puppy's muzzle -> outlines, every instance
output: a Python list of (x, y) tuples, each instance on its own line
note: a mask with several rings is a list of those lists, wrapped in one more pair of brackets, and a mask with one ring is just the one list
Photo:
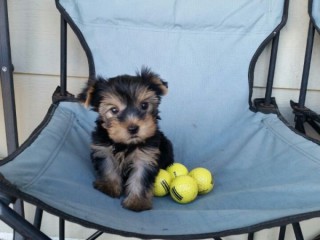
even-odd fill
[(131, 125), (127, 128), (129, 133), (132, 135), (134, 135), (138, 133), (139, 131), (139, 126), (134, 124)]

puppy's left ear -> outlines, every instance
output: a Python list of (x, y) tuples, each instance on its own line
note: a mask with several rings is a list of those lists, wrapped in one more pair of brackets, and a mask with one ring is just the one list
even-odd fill
[(157, 75), (153, 77), (152, 76), (151, 81), (152, 83), (157, 86), (159, 95), (163, 96), (167, 94), (168, 92), (168, 83), (164, 81)]
[(150, 82), (152, 88), (155, 90), (157, 95), (162, 96), (166, 95), (168, 92), (168, 83), (162, 80), (158, 74), (152, 72), (149, 68), (143, 67), (141, 71), (141, 73), (140, 77), (141, 77), (145, 80), (149, 81), (149, 84)]

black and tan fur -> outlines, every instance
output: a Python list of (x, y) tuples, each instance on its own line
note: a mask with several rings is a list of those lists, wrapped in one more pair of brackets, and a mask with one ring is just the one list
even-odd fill
[(93, 164), (97, 174), (97, 178), (94, 183), (94, 187), (112, 197), (119, 197), (124, 193), (123, 207), (136, 211), (142, 211), (152, 208), (152, 192), (154, 180), (160, 168), (166, 168), (169, 164), (173, 163), (173, 155), (172, 144), (158, 128), (159, 113), (158, 108), (162, 96), (167, 93), (167, 84), (156, 75), (148, 69), (144, 68), (135, 76), (123, 75), (108, 79), (99, 78), (89, 81), (87, 87), (79, 96), (86, 106), (91, 105), (99, 114), (96, 127), (92, 134), (92, 138), (91, 155)]

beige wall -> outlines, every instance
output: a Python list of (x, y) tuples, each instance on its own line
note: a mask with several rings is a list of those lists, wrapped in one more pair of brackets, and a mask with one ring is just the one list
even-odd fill
[[(11, 40), (12, 58), (15, 69), (14, 75), (19, 134), (20, 142), (24, 141), (45, 115), (51, 100), (51, 94), (59, 82), (59, 34), (60, 18), (55, 6), (54, 0), (8, 0)], [(297, 100), (300, 83), (305, 48), (308, 23), (307, 8), (307, 0), (291, 0), (290, 5), (288, 22), (281, 35), (275, 79), (275, 89), (274, 94), (284, 114), (291, 119), (291, 111), (289, 107), (289, 99)], [(77, 93), (82, 87), (88, 74), (87, 61), (85, 55), (73, 33), (69, 30), (68, 44), (69, 48), (68, 62), (69, 90), (73, 93)], [(320, 55), (320, 38), (316, 36), (315, 44), (318, 48), (314, 49), (313, 64), (311, 69), (309, 86), (310, 90), (307, 100), (307, 105), (320, 113), (320, 81), (319, 77)], [(265, 85), (266, 71), (265, 65), (268, 61), (270, 46), (259, 59), (256, 71), (255, 96), (263, 96), (263, 86)], [(44, 229), (53, 237), (57, 228), (58, 219), (45, 215), (44, 222)], [(6, 155), (5, 133), (3, 119), (0, 117), (0, 157)], [(88, 232), (73, 225), (67, 232), (67, 236), (75, 238), (85, 237)], [(307, 239), (315, 235), (320, 220), (314, 220), (303, 223), (308, 228)], [(279, 230), (259, 232), (259, 239), (275, 239)], [(32, 219), (32, 208), (27, 207), (27, 217)], [(0, 231), (5, 232), (10, 230), (0, 222)], [(292, 230), (290, 230), (287, 239), (292, 239)], [(106, 236), (106, 239), (115, 239), (114, 237)], [(3, 111), (0, 106), (0, 114), (2, 116)], [(245, 239), (240, 237), (227, 239)]]

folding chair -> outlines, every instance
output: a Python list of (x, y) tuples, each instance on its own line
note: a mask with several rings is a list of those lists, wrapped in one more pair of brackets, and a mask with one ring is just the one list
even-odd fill
[[(272, 82), (280, 30), (286, 22), (289, 0), (268, 1), (254, 0), (153, 1), (139, 0), (131, 1), (115, 0), (105, 1), (101, 0), (77, 1), (57, 0), (56, 4), (61, 14), (62, 52), (61, 85), (53, 95), (53, 102), (45, 118), (26, 141), (15, 151), (2, 161), (0, 166), (1, 180), (0, 218), (24, 236), (34, 239), (49, 239), (7, 206), (15, 198), (21, 199), (37, 206), (39, 221), (43, 210), (60, 217), (61, 233), (63, 239), (63, 221), (67, 220), (88, 227), (98, 229), (97, 233), (88, 239), (94, 239), (104, 232), (139, 238), (190, 239), (210, 238), (219, 239), (224, 236), (247, 233), (249, 239), (254, 239), (254, 232), (274, 227), (280, 227), (279, 239), (284, 239), (287, 224), (293, 224), (296, 239), (303, 239), (299, 221), (320, 216), (320, 180), (319, 176), (320, 160), (320, 146), (298, 134), (284, 120), (278, 111), (275, 99), (271, 97)], [(176, 161), (184, 164), (190, 169), (201, 166), (209, 169), (215, 175), (215, 186), (213, 191), (186, 205), (179, 205), (168, 197), (154, 198), (152, 210), (137, 213), (121, 208), (120, 200), (108, 197), (91, 187), (95, 177), (90, 158), (90, 136), (97, 114), (85, 108), (66, 89), (66, 30), (67, 22), (77, 35), (88, 56), (90, 77), (99, 75), (110, 77), (122, 74), (131, 74), (144, 65), (149, 66), (169, 82), (169, 95), (163, 99), (161, 106), (161, 129), (173, 143)], [(273, 40), (268, 86), (265, 98), (252, 101), (255, 64), (261, 52)], [(3, 91), (5, 99), (12, 99), (12, 91)]]
[(305, 124), (306, 123), (318, 134), (320, 134), (320, 115), (305, 106), (306, 99), (308, 86), (309, 77), (314, 41), (315, 29), (320, 34), (320, 28), (319, 30), (320, 22), (320, 12), (319, 1), (309, 0), (309, 13), (310, 19), (309, 24), (307, 41), (305, 55), (303, 71), (301, 83), (300, 92), (298, 103), (291, 101), (290, 103), (295, 115), (295, 126), (297, 130), (305, 134), (306, 133)]

